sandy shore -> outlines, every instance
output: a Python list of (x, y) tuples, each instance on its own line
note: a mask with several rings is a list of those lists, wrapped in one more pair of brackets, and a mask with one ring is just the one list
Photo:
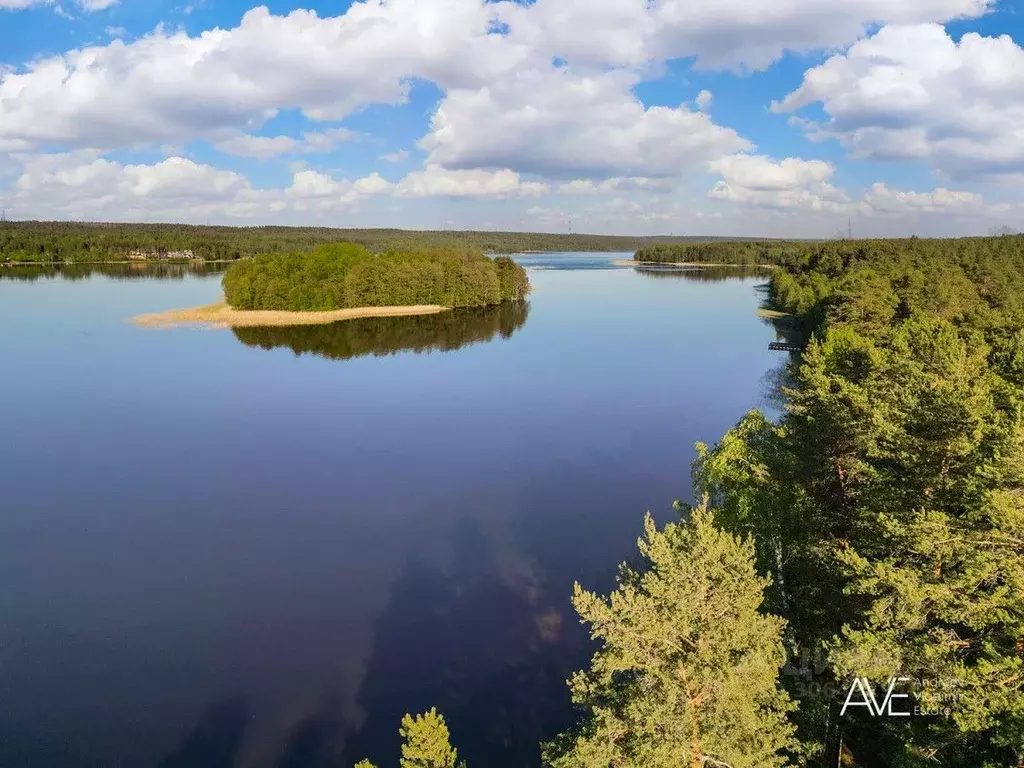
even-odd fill
[(716, 263), (690, 262), (659, 262), (637, 261), (630, 259), (619, 259), (612, 262), (616, 266), (630, 267), (637, 266), (667, 266), (690, 267), (720, 267), (743, 268), (759, 268), (772, 269), (775, 265), (759, 265)]
[(317, 325), (364, 317), (403, 316), (431, 314), (447, 311), (446, 307), (433, 305), (393, 306), (352, 308), (336, 310), (300, 312), (269, 310), (235, 310), (222, 301), (211, 305), (140, 315), (132, 318), (132, 322), (145, 327), (164, 328), (190, 324), (198, 324), (218, 328), (253, 326), (272, 326)]

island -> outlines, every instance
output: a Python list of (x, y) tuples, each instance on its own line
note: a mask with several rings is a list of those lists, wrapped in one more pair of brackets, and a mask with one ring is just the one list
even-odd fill
[(224, 303), (137, 316), (134, 321), (145, 326), (161, 326), (196, 323), (227, 327), (301, 325), (317, 325), (356, 318), (432, 314), (456, 308), (495, 306), (504, 302), (523, 300), (531, 288), (525, 270), (508, 256), (490, 258), (479, 251), (466, 248), (438, 248), (372, 253), (357, 243), (320, 244), (308, 252), (267, 254), (231, 264), (223, 277)]
[(796, 242), (784, 241), (762, 241), (741, 240), (735, 241), (708, 243), (662, 243), (643, 246), (636, 251), (632, 262), (624, 262), (629, 265), (640, 264), (655, 264), (681, 266), (749, 266), (770, 267), (776, 265), (782, 259), (798, 251), (800, 246)]

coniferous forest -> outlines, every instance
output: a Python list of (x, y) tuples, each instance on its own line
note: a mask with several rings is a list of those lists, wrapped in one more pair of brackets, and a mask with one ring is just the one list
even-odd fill
[[(1024, 302), (1024, 237), (982, 239), (839, 242), (792, 248), (780, 260), (769, 285), (772, 308), (791, 313), (787, 331), (810, 342), (804, 355), (793, 363), (785, 415), (775, 424), (753, 411), (713, 447), (701, 446), (695, 472), (697, 486), (709, 493), (724, 527), (755, 541), (759, 571), (772, 579), (764, 607), (788, 622), (783, 637), (791, 657), (781, 680), (800, 705), (792, 716), (804, 749), (820, 764), (919, 766), (1017, 766), (1024, 757)], [(914, 703), (924, 714), (908, 717), (872, 716), (864, 706), (841, 710), (853, 679), (870, 678), (883, 691), (893, 677), (906, 677)]]

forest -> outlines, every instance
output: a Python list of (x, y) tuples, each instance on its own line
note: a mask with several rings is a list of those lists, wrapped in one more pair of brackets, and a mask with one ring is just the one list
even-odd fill
[(322, 311), (355, 307), (437, 305), (450, 308), (487, 306), (523, 299), (530, 290), (526, 270), (506, 255), (490, 259), (481, 252), (468, 249), (435, 249), (396, 251), (372, 254), (363, 246), (351, 242), (316, 246), (311, 252), (264, 255), (232, 264), (224, 275), (223, 286), (226, 299), (233, 308), (246, 310)]
[(715, 264), (758, 265), (774, 265), (789, 255), (797, 252), (810, 244), (793, 241), (752, 241), (731, 240), (719, 242), (693, 243), (658, 243), (639, 247), (634, 256), (635, 261), (648, 263), (671, 264)]
[[(780, 331), (800, 337), (807, 348), (790, 359), (783, 414), (775, 421), (753, 410), (714, 445), (698, 444), (693, 477), (700, 504), (676, 503), (680, 521), (659, 529), (648, 516), (636, 561), (623, 565), (613, 594), (595, 595), (577, 584), (572, 602), (597, 645), (591, 664), (568, 681), (579, 721), (541, 749), (545, 764), (554, 768), (677, 768), (793, 766), (1007, 768), (1024, 765), (1024, 281), (1024, 237), (793, 243), (773, 259), (767, 306), (782, 314)], [(402, 722), (402, 768), (456, 768), (458, 757), (443, 717), (434, 711)], [(762, 258), (756, 244), (686, 250), (689, 261)]]
[(794, 267), (798, 271), (819, 271), (833, 274), (838, 266), (844, 266), (856, 261), (875, 260), (899, 261), (904, 256), (915, 255), (919, 258), (944, 258), (953, 254), (986, 254), (987, 259), (1000, 259), (1003, 254), (1019, 253), (1024, 236), (1006, 234), (999, 236), (978, 238), (928, 239), (921, 238), (856, 240), (844, 239), (813, 241), (781, 240), (727, 240), (710, 242), (664, 243), (640, 246), (633, 257), (635, 261), (656, 264), (726, 264)]
[(421, 250), (427, 248), (468, 248), (490, 253), (597, 251), (613, 252), (630, 251), (655, 243), (714, 239), (681, 237), (635, 237), (574, 234), (468, 231), (424, 231), (393, 229), (349, 229), (298, 227), (236, 227), (163, 224), (139, 224), (6, 221), (0, 223), (0, 263), (95, 263), (112, 261), (154, 260), (169, 261), (230, 261), (260, 254), (310, 251), (318, 245), (339, 242), (355, 242), (374, 252), (393, 250)]
[[(771, 578), (764, 607), (787, 622), (782, 636), (790, 659), (781, 682), (799, 705), (791, 718), (803, 749), (821, 764), (916, 766), (1018, 766), (1024, 758), (1024, 339), (1024, 237), (1007, 236), (953, 240), (845, 241), (802, 245), (783, 254), (770, 282), (770, 308), (790, 313), (793, 328), (809, 345), (793, 364), (785, 414), (776, 424), (754, 411), (714, 447), (700, 446), (694, 479), (710, 497), (724, 528), (755, 541), (758, 570)], [(884, 689), (891, 678), (908, 677), (913, 703), (928, 714), (905, 718), (874, 717), (862, 706), (841, 710), (852, 681), (861, 676)]]

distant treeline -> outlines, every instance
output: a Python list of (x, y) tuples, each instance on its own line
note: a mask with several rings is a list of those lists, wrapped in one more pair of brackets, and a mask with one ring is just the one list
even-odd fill
[(959, 258), (972, 258), (972, 254), (985, 254), (986, 258), (999, 260), (1002, 254), (1019, 253), (1024, 245), (1024, 235), (1001, 235), (989, 237), (944, 239), (923, 239), (919, 238), (811, 241), (761, 240), (726, 240), (648, 245), (638, 248), (634, 256), (634, 261), (664, 264), (711, 264), (779, 266), (805, 271), (816, 271), (819, 264), (826, 270), (844, 269), (856, 262), (887, 260), (896, 262), (909, 254), (916, 254), (923, 258), (942, 258), (959, 253)]
[(339, 243), (317, 246), (312, 252), (265, 255), (232, 264), (223, 278), (224, 295), (231, 306), (245, 310), (323, 311), (356, 307), (430, 305), (450, 307), (479, 307), (524, 299), (530, 288), (525, 270), (506, 255), (491, 259), (478, 251), (453, 249), (398, 251), (372, 254), (359, 244)]
[(488, 307), (459, 309), (436, 314), (405, 317), (376, 317), (356, 319), (320, 326), (268, 327), (241, 327), (233, 329), (235, 336), (246, 345), (265, 349), (290, 348), (296, 355), (309, 354), (336, 360), (342, 360), (371, 355), (376, 357), (392, 355), (404, 351), (411, 351), (418, 354), (454, 350), (497, 337), (509, 338), (527, 321), (530, 303), (523, 301), (511, 301)]
[(705, 264), (766, 265), (776, 264), (788, 254), (798, 251), (805, 243), (781, 241), (759, 241), (732, 240), (700, 243), (663, 243), (640, 247), (633, 256), (636, 261), (655, 263)]
[(923, 311), (978, 328), (987, 328), (995, 324), (1010, 327), (1024, 327), (1024, 292), (1019, 288), (1024, 270), (1024, 235), (1004, 235), (990, 237), (946, 239), (891, 239), (808, 241), (744, 241), (658, 246), (639, 249), (634, 256), (637, 262), (776, 266), (771, 282), (772, 308), (793, 314), (806, 335), (822, 330), (824, 323), (856, 321), (860, 327), (877, 328)]
[(796, 315), (808, 333), (819, 332), (828, 325), (853, 323), (864, 331), (872, 332), (922, 313), (938, 316), (959, 326), (985, 331), (987, 343), (1000, 343), (996, 337), (1024, 327), (1024, 282), (1024, 236), (1001, 236), (989, 238), (874, 240), (795, 244), (777, 263), (783, 268), (772, 273), (771, 292), (773, 308)]
[(125, 261), (136, 259), (187, 260), (194, 259), (228, 261), (260, 254), (308, 251), (323, 243), (355, 242), (374, 252), (393, 250), (421, 250), (427, 248), (469, 248), (489, 253), (512, 253), (532, 251), (628, 251), (662, 242), (678, 242), (712, 238), (664, 237), (628, 237), (579, 234), (569, 235), (538, 233), (464, 231), (418, 231), (394, 229), (347, 229), (300, 227), (236, 227), (159, 224), (108, 224), (16, 221), (0, 223), (0, 263)]

